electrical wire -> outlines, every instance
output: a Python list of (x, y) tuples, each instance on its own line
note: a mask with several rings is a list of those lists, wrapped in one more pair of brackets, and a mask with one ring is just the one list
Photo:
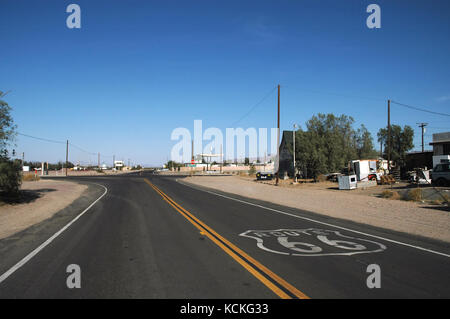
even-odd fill
[(97, 153), (95, 153), (87, 151), (80, 147), (72, 143), (70, 143), (68, 144), (76, 148), (81, 151), (90, 155), (97, 155)]
[(374, 101), (380, 102), (381, 101), (387, 101), (387, 99), (376, 98), (372, 97), (365, 97), (352, 95), (344, 94), (329, 92), (320, 91), (307, 89), (300, 88), (299, 90), (316, 94), (323, 94), (337, 96), (348, 98), (361, 99), (369, 100)]
[[(58, 144), (65, 144), (68, 142), (66, 141), (61, 141), (44, 138), (39, 137), (31, 135), (18, 132), (17, 133), (17, 134), (23, 136), (46, 142)], [(69, 145), (89, 155), (93, 155), (94, 156), (98, 155), (98, 153), (90, 152), (74, 144), (69, 142)], [(115, 156), (113, 155), (100, 155), (103, 157), (113, 158)]]
[(241, 121), (254, 111), (256, 108), (257, 107), (265, 101), (268, 97), (272, 95), (272, 94), (275, 90), (278, 87), (275, 87), (271, 89), (260, 101), (250, 108), (250, 110), (246, 113), (238, 120), (233, 123), (230, 127), (235, 127), (235, 125)]
[(67, 142), (54, 140), (43, 138), (38, 137), (26, 134), (17, 132), (18, 135), (24, 136), (35, 139), (52, 143), (63, 144), (64, 144)]
[(401, 103), (391, 100), (392, 103), (395, 104), (412, 109), (419, 111), (425, 112), (437, 115), (446, 116), (450, 117), (450, 114), (443, 113), (427, 110), (423, 108), (418, 107), (405, 104)]

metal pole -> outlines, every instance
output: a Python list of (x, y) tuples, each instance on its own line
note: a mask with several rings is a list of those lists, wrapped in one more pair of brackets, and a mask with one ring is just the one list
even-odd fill
[(222, 175), (223, 171), (223, 167), (222, 169), (223, 165), (223, 146), (221, 143), (221, 161), (220, 172)]
[(69, 143), (67, 139), (66, 150), (66, 164), (65, 175), (68, 176), (68, 159)]
[(382, 159), (383, 155), (383, 142), (381, 139), (380, 144), (380, 156)]
[(279, 181), (279, 168), (280, 170), (279, 163), (279, 155), (280, 135), (280, 85), (278, 85), (278, 111), (277, 128), (278, 128), (277, 135), (277, 153), (278, 169), (276, 173), (276, 185), (278, 185)]
[(391, 161), (391, 133), (390, 116), (390, 100), (388, 100), (388, 138), (388, 151), (387, 149), (388, 157), (388, 169), (390, 175), (391, 173), (391, 169), (390, 171), (391, 165), (390, 167)]
[(422, 140), (422, 154), (424, 151), (424, 138), (425, 126), (429, 123), (417, 123), (420, 128), (421, 126), (422, 132), (422, 136), (421, 134)]
[(294, 124), (293, 127), (294, 128), (293, 131), (293, 165), (294, 173), (294, 177), (293, 179), (295, 184), (297, 181), (296, 167), (295, 152), (295, 140), (296, 124)]

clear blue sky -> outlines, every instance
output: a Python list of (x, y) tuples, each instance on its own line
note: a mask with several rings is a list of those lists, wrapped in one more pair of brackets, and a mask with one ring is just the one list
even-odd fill
[[(62, 0), (32, 1), (2, 0), (0, 4), (0, 91), (11, 90), (6, 99), (14, 109), (13, 114), (19, 132), (45, 138), (70, 141), (86, 150), (140, 163), (156, 165), (166, 161), (175, 142), (170, 140), (171, 131), (178, 126), (193, 130), (193, 119), (202, 119), (204, 127), (214, 126), (223, 129), (230, 126), (280, 82), (282, 89), (281, 129), (291, 129), (293, 122), (302, 124), (317, 112), (352, 115), (358, 125), (365, 124), (376, 138), (376, 132), (386, 124), (386, 98), (409, 104), (425, 107), (437, 112), (450, 113), (450, 1), (402, 1), (358, 0), (326, 1), (320, 0), (258, 1), (133, 1)], [(430, 142), (432, 132), (450, 131), (450, 118), (418, 112), (392, 105), (392, 123), (413, 126), (416, 131), (415, 150), (420, 149), (420, 133), (415, 122), (429, 122), (426, 141)], [(65, 159), (65, 145), (42, 142), (19, 135), (16, 150), (26, 152), (26, 159), (56, 161)], [(273, 94), (252, 113), (236, 125), (244, 127), (276, 127), (276, 94)], [(82, 11), (82, 28), (78, 30), (66, 28), (66, 6), (71, 3), (79, 4)], [(372, 2), (381, 6), (381, 29), (367, 29), (365, 22), (367, 17), (366, 8)], [(96, 162), (97, 158), (73, 149), (69, 159)], [(370, 98), (359, 98), (320, 93), (315, 91)]]

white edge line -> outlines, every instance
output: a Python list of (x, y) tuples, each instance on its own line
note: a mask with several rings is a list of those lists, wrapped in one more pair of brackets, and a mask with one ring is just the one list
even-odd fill
[(177, 182), (184, 185), (194, 189), (232, 200), (250, 205), (268, 210), (282, 214), (297, 218), (306, 220), (320, 224), (333, 227), (344, 230), (371, 237), (383, 240), (389, 242), (409, 247), (450, 258), (450, 255), (418, 246), (413, 245), (378, 236), (362, 232), (347, 228), (324, 222), (319, 221), (309, 218), (285, 212), (275, 209), (256, 204), (217, 193), (199, 188), (192, 186), (185, 182), (179, 181), (177, 178)]
[(26, 256), (7, 271), (0, 276), (0, 284), (16, 271), (24, 265), (42, 250), (48, 245), (82, 216), (93, 206), (102, 198), (105, 196), (108, 190), (106, 187), (100, 184), (92, 183), (93, 184), (101, 186), (105, 189), (105, 192), (85, 209), (85, 210), (78, 215), (61, 229), (39, 246), (36, 248)]

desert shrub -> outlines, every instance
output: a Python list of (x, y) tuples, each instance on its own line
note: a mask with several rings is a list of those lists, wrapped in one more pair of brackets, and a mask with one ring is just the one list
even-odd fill
[(324, 175), (322, 174), (318, 176), (317, 179), (318, 182), (323, 182), (327, 181), (327, 177)]
[(423, 194), (422, 193), (422, 189), (418, 188), (410, 191), (409, 192), (407, 196), (407, 199), (411, 201), (422, 201)]
[(386, 190), (382, 192), (381, 195), (382, 198), (391, 198), (393, 193), (392, 191)]
[(39, 175), (31, 174), (24, 174), (22, 177), (22, 181), (38, 181), (40, 180), (40, 176)]
[(251, 165), (249, 171), (249, 175), (255, 175), (256, 173), (256, 169), (254, 165)]
[(400, 197), (399, 193), (395, 191), (386, 190), (382, 192), (381, 195), (382, 198), (391, 199), (400, 199)]
[(401, 199), (401, 197), (399, 193), (395, 191), (394, 192), (393, 190), (392, 195), (390, 199), (396, 200)]
[(21, 164), (17, 161), (13, 161), (5, 159), (0, 160), (0, 190), (5, 192), (7, 194), (18, 194), (21, 183)]

